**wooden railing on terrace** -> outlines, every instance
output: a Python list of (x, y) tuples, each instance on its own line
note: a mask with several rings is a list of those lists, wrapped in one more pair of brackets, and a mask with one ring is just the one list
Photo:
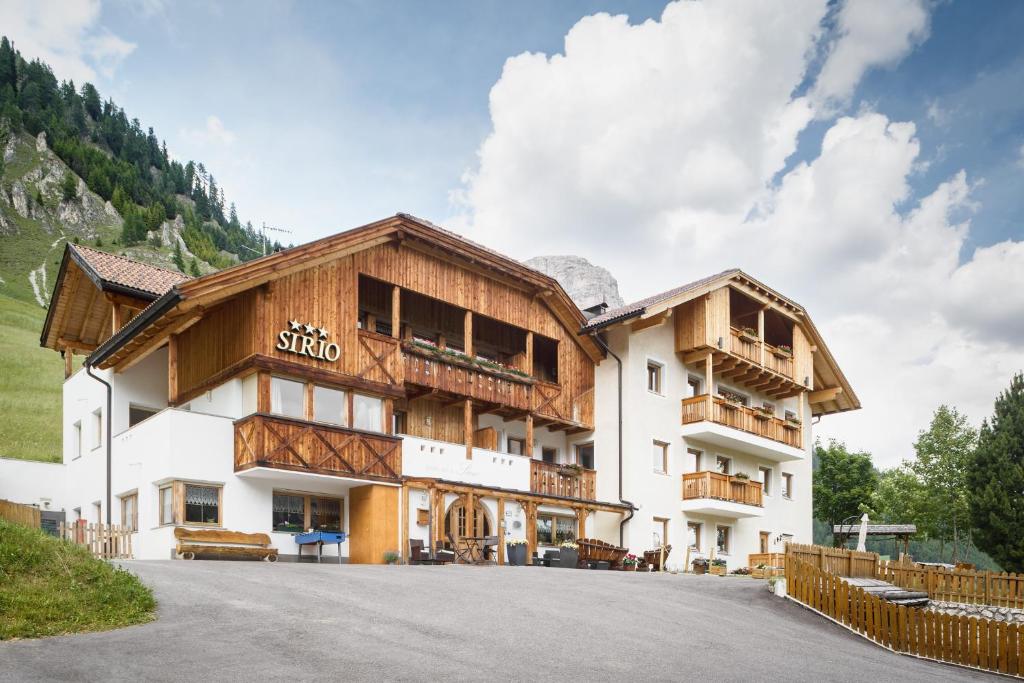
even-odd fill
[(58, 527), (58, 537), (85, 548), (95, 557), (101, 559), (132, 559), (132, 530), (118, 525), (88, 524), (80, 522), (68, 524), (61, 522)]
[(409, 344), (403, 344), (404, 368), (404, 378), (406, 382), (494, 404), (522, 410), (531, 410), (531, 385), (533, 380), (477, 366), (456, 356), (445, 356), (442, 352), (425, 349)]
[(588, 500), (596, 500), (596, 471), (582, 468), (578, 471), (574, 471), (570, 468), (537, 460), (531, 460), (531, 492), (549, 495), (577, 498)]
[(374, 480), (400, 481), (402, 466), (401, 439), (392, 436), (365, 432), (274, 415), (254, 414), (234, 422), (234, 463), (236, 472), (259, 466), (279, 469)]
[(531, 410), (539, 417), (547, 417), (563, 422), (574, 422), (584, 425), (592, 426), (594, 418), (594, 399), (593, 388), (587, 390), (574, 397), (564, 392), (563, 386), (557, 383), (535, 380), (532, 389), (532, 397)]
[[(776, 347), (761, 340), (747, 338), (740, 329), (730, 326), (730, 340), (729, 351), (735, 355), (757, 364), (791, 379), (793, 378), (793, 361), (792, 354), (787, 354)], [(762, 344), (764, 349), (762, 354)]]
[(1001, 573), (987, 571), (953, 570), (936, 567), (928, 567), (913, 563), (890, 562), (880, 563), (876, 578), (910, 590), (927, 592), (929, 599), (942, 601), (1024, 609), (1024, 575)]
[(788, 597), (820, 613), (860, 635), (898, 653), (1021, 677), (1024, 673), (1024, 630), (1018, 625), (990, 619), (953, 615), (889, 602), (850, 583), (828, 567), (834, 563), (852, 562), (856, 571), (867, 570), (868, 562), (858, 557), (875, 554), (829, 548), (788, 544), (785, 571)]
[(731, 403), (717, 396), (713, 397), (712, 406), (712, 414), (709, 419), (707, 394), (682, 399), (682, 424), (689, 424), (708, 420), (776, 441), (797, 448), (802, 448), (802, 438), (801, 427), (775, 417), (765, 415), (748, 407)]
[(682, 499), (687, 500), (708, 498), (755, 506), (762, 507), (762, 483), (747, 479), (711, 471), (703, 471), (682, 474)]
[(755, 568), (761, 565), (768, 567), (781, 568), (785, 566), (785, 553), (775, 552), (773, 553), (754, 553), (748, 554), (748, 567)]
[(877, 553), (852, 550), (844, 548), (836, 548), (814, 545), (787, 543), (785, 552), (786, 558), (795, 557), (829, 573), (848, 578), (875, 578), (879, 557)]

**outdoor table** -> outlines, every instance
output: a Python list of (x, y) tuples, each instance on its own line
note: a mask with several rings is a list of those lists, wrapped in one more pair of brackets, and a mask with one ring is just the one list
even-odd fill
[(459, 539), (459, 543), (463, 543), (470, 556), (473, 560), (474, 564), (479, 564), (483, 562), (483, 544), (486, 537), (474, 537), (464, 536)]
[(333, 543), (338, 545), (338, 563), (341, 564), (341, 550), (340, 545), (347, 540), (347, 535), (343, 532), (311, 531), (298, 534), (295, 537), (295, 541), (298, 545), (298, 554), (301, 561), (303, 545), (317, 545), (317, 562), (320, 563), (322, 558), (322, 550), (324, 543)]

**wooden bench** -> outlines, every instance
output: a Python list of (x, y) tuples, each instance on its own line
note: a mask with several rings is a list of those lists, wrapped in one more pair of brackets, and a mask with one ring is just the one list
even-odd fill
[(628, 551), (627, 549), (610, 544), (597, 539), (577, 539), (579, 559), (585, 566), (592, 562), (608, 562), (611, 568), (618, 568)]
[(217, 529), (196, 530), (178, 527), (173, 532), (177, 541), (176, 554), (179, 559), (193, 560), (198, 556), (214, 559), (255, 559), (276, 562), (278, 558), (278, 549), (270, 547), (270, 537), (264, 533), (246, 533)]

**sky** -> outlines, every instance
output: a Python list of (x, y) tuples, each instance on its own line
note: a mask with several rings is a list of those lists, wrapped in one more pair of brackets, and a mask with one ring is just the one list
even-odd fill
[(46, 59), (61, 79), (88, 80), (164, 139), (175, 158), (203, 161), (245, 219), (287, 230), (281, 241), (300, 243), (403, 211), (433, 220), (519, 259), (552, 254), (579, 254), (613, 272), (627, 301), (736, 266), (805, 306), (863, 403), (862, 410), (821, 419), (815, 433), (871, 452), (877, 465), (888, 468), (913, 455), (912, 442), (942, 402), (957, 407), (977, 425), (992, 412), (993, 399), (1024, 366), (1024, 15), (1024, 3), (1011, 1), (833, 0), (646, 2), (168, 2), (161, 0), (0, 0), (0, 26), (25, 56)]

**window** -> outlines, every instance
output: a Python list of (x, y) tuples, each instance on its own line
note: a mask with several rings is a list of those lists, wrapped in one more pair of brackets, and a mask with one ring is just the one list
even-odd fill
[(653, 467), (653, 471), (657, 473), (664, 474), (668, 474), (668, 458), (669, 444), (655, 440), (652, 445)]
[(91, 414), (92, 434), (92, 438), (91, 449), (97, 449), (102, 445), (103, 431), (103, 413), (102, 409), (97, 409)]
[(345, 426), (348, 421), (346, 392), (321, 386), (313, 386), (313, 421)]
[(272, 502), (272, 522), (274, 531), (286, 533), (298, 533), (310, 528), (322, 531), (342, 531), (343, 509), (343, 499), (274, 491)]
[(131, 494), (121, 498), (121, 523), (122, 527), (131, 531), (137, 531), (137, 494)]
[(71, 438), (72, 459), (78, 458), (82, 455), (83, 447), (81, 422), (79, 421), (73, 424)]
[(174, 524), (174, 519), (173, 492), (172, 486), (168, 485), (160, 488), (158, 492), (159, 512), (159, 524), (163, 525)]
[(702, 525), (699, 523), (687, 522), (688, 544), (691, 549), (698, 551), (700, 550), (701, 530)]
[(271, 412), (278, 415), (301, 419), (305, 418), (304, 402), (305, 386), (302, 382), (275, 377), (271, 377)]
[(557, 458), (557, 449), (549, 447), (542, 447), (542, 460), (547, 463), (555, 463)]
[(790, 500), (793, 496), (793, 475), (790, 473), (782, 473), (782, 496)]
[(368, 431), (381, 432), (383, 419), (383, 403), (381, 399), (375, 397), (359, 394), (353, 394), (353, 424), (354, 428)]
[(653, 517), (653, 527), (654, 527), (652, 540), (654, 549), (662, 545), (669, 545), (669, 525), (670, 521), (667, 518)]
[(158, 410), (141, 406), (131, 405), (129, 407), (129, 428), (145, 420), (159, 412)]
[(571, 517), (566, 517), (551, 515), (537, 515), (537, 543), (547, 545), (557, 545), (564, 541), (575, 541), (575, 519)]
[(407, 413), (404, 411), (396, 411), (393, 412), (392, 419), (392, 433), (397, 434), (406, 434), (408, 421)]
[(772, 468), (760, 466), (759, 468), (759, 478), (762, 484), (764, 495), (771, 495), (772, 489)]
[(716, 467), (715, 471), (722, 474), (731, 474), (731, 459), (721, 455), (716, 455)]
[(281, 494), (274, 492), (272, 502), (272, 520), (273, 530), (279, 532), (302, 532), (305, 528), (305, 497), (298, 495)]
[(586, 469), (594, 469), (594, 443), (576, 444), (576, 458), (577, 464)]
[(690, 473), (701, 471), (702, 451), (693, 448), (687, 450), (686, 458), (684, 464), (684, 473)]
[(759, 553), (765, 554), (769, 552), (770, 540), (770, 532), (766, 531), (759, 531)]
[(658, 394), (662, 394), (663, 372), (663, 365), (652, 361), (648, 361), (647, 366), (647, 387), (649, 391)]
[(509, 454), (524, 455), (526, 451), (525, 444), (525, 439), (510, 437), (507, 438), (507, 451)]
[(727, 526), (717, 526), (717, 551), (721, 554), (727, 554), (729, 553), (731, 529)]
[(703, 393), (701, 389), (702, 382), (701, 378), (690, 375), (687, 380), (687, 397), (693, 397), (701, 395)]
[(184, 522), (188, 524), (220, 524), (220, 487), (184, 484)]

